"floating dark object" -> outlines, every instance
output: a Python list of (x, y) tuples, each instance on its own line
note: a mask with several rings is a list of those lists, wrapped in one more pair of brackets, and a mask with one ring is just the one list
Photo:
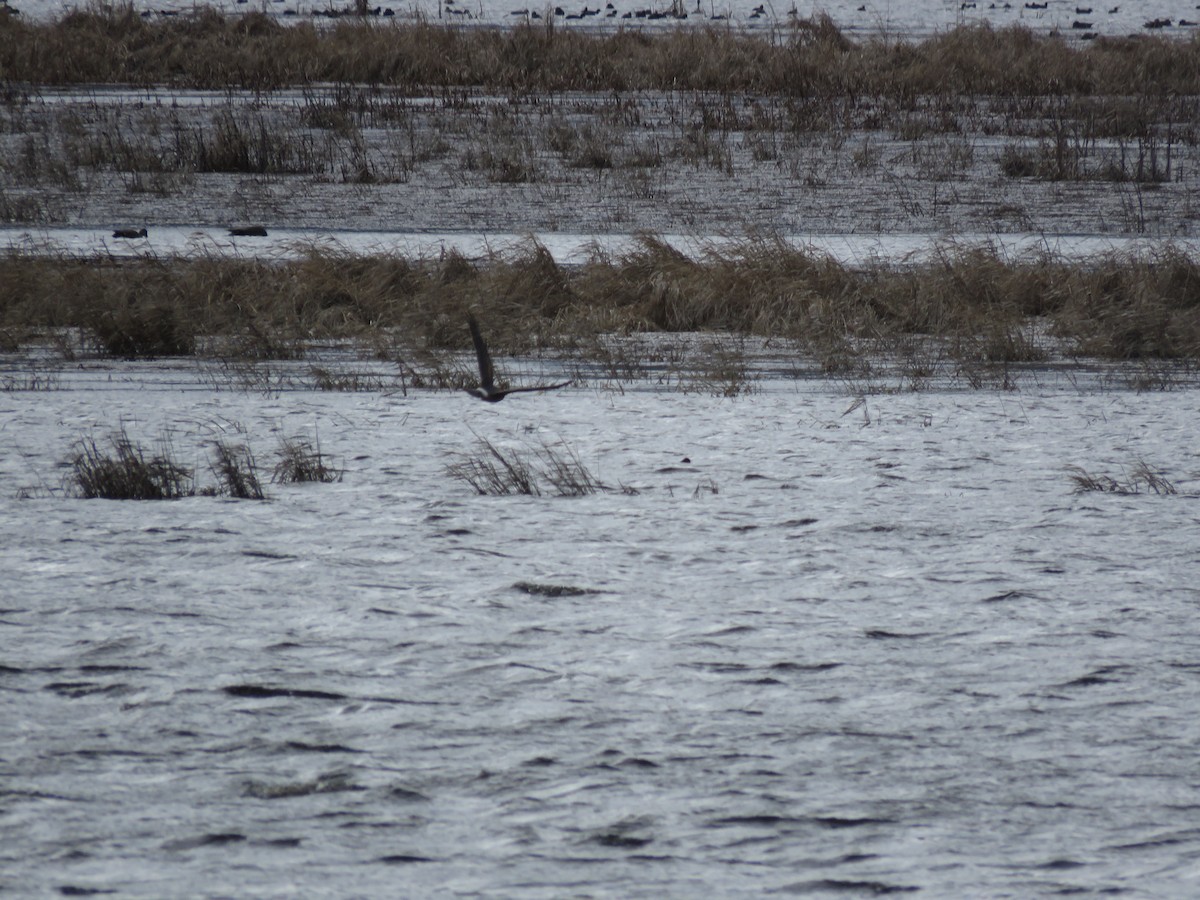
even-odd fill
[(1076, 20), (1072, 22), (1071, 28), (1074, 30), (1082, 30), (1086, 31), (1092, 29), (1092, 23)]
[(476, 352), (480, 373), (480, 386), (476, 388), (463, 388), (469, 393), (478, 398), (487, 402), (498, 402), (511, 393), (552, 390), (564, 387), (572, 383), (570, 380), (554, 384), (501, 389), (495, 387), (493, 366), (489, 351), (480, 331), (478, 323), (473, 315), (468, 315), (468, 323)]
[(147, 229), (144, 227), (140, 229), (124, 228), (119, 228), (113, 231), (113, 238), (130, 239), (146, 238), (148, 235)]
[(251, 226), (237, 226), (229, 228), (229, 234), (232, 236), (247, 237), (267, 237), (268, 233), (264, 226), (257, 225)]

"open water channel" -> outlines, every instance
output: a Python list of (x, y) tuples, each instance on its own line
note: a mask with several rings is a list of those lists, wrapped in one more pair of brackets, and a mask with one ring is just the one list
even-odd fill
[[(96, 892), (131, 897), (470, 897), (1049, 896), (1189, 897), (1200, 877), (1200, 578), (1195, 389), (1138, 393), (1106, 378), (1029, 372), (1014, 392), (927, 391), (856, 399), (844, 384), (772, 378), (734, 400), (668, 389), (577, 387), (482, 405), (465, 394), (233, 390), (178, 364), (86, 362), (63, 367), (51, 387), (0, 392), (0, 888), (14, 897)], [(269, 485), (267, 502), (202, 497), (162, 502), (79, 500), (60, 489), (75, 440), (120, 428), (149, 447), (166, 435), (179, 461), (202, 470), (213, 438), (248, 441), (265, 471), (281, 436), (308, 437), (345, 470), (337, 484)], [(584, 497), (477, 496), (446, 464), (478, 452), (480, 437), (510, 451), (568, 447), (609, 490)], [(1144, 462), (1178, 493), (1075, 493), (1069, 465), (1121, 481)], [(497, 363), (519, 382), (553, 374), (506, 360)]]

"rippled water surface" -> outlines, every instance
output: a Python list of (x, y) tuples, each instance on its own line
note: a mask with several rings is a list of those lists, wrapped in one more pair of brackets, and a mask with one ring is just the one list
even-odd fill
[[(852, 396), (835, 384), (783, 381), (733, 400), (669, 391), (571, 389), (484, 405), (464, 395), (229, 391), (172, 366), (120, 364), (65, 373), (54, 389), (0, 393), (0, 887), (18, 897), (85, 889), (148, 897), (400, 896), (611, 897), (814, 895), (1040, 896), (1062, 892), (1187, 897), (1200, 876), (1198, 530), (1195, 390), (1137, 394), (1047, 376), (1014, 393), (933, 392), (875, 396), (846, 416)], [(201, 468), (215, 436), (248, 441), (266, 470), (280, 436), (307, 436), (346, 468), (340, 483), (270, 487), (267, 503), (202, 497), (169, 502), (80, 501), (58, 491), (73, 441), (120, 426), (149, 445), (166, 433), (179, 460)], [(568, 445), (611, 491), (581, 498), (479, 496), (445, 469), (484, 438), (505, 449)], [(1142, 460), (1174, 482), (1178, 495), (1074, 493), (1067, 465), (1121, 478)]]

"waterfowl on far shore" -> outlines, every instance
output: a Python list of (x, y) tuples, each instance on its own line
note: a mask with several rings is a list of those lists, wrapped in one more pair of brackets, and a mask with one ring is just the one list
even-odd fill
[(476, 352), (480, 373), (480, 386), (475, 388), (464, 388), (468, 393), (486, 402), (496, 403), (512, 393), (554, 390), (572, 384), (572, 380), (553, 384), (500, 389), (495, 387), (493, 365), (489, 351), (483, 338), (477, 321), (473, 315), (468, 314), (468, 324)]
[(141, 229), (125, 228), (119, 228), (113, 231), (112, 237), (123, 239), (131, 239), (146, 238), (148, 235), (147, 229), (143, 226)]
[(266, 237), (268, 234), (267, 230), (262, 225), (251, 225), (249, 226), (233, 226), (228, 229), (230, 236), (253, 237)]

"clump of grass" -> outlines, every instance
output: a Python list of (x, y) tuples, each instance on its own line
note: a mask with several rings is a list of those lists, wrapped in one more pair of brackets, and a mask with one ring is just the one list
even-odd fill
[(224, 440), (216, 440), (213, 445), (213, 455), (210, 463), (211, 469), (218, 482), (218, 486), (212, 493), (216, 495), (225, 495), (238, 499), (265, 500), (266, 496), (261, 484), (255, 459), (247, 444), (232, 444)]
[(1144, 460), (1138, 460), (1136, 464), (1119, 479), (1107, 474), (1093, 474), (1078, 466), (1068, 466), (1069, 477), (1075, 485), (1074, 492), (1079, 493), (1095, 492), (1128, 495), (1151, 493), (1162, 495), (1173, 495), (1177, 493), (1177, 489), (1173, 483), (1160, 473), (1151, 468)]
[(131, 301), (124, 305), (97, 310), (86, 324), (102, 352), (114, 357), (135, 358), (170, 356), (191, 356), (195, 348), (195, 333), (173, 306)]
[(272, 480), (277, 483), (286, 484), (315, 482), (328, 483), (342, 480), (343, 472), (329, 467), (319, 447), (308, 441), (298, 438), (284, 438), (277, 453), (278, 459), (273, 471)]
[(559, 496), (581, 496), (607, 489), (589, 471), (572, 448), (565, 446), (556, 449), (544, 443), (532, 453), (518, 449), (503, 450), (485, 438), (479, 438), (476, 453), (463, 455), (447, 467), (448, 474), (468, 483), (479, 495), (504, 495), (519, 494), (541, 497), (544, 488)]
[(477, 453), (463, 455), (447, 467), (448, 474), (468, 483), (479, 495), (501, 495), (520, 494), (540, 497), (541, 491), (537, 477), (527, 458), (518, 451), (504, 451), (485, 438), (479, 438)]
[(123, 428), (110, 436), (111, 450), (102, 448), (93, 438), (81, 438), (70, 462), (69, 486), (84, 499), (151, 500), (178, 499), (196, 494), (192, 470), (178, 464), (172, 457), (169, 442), (163, 440), (158, 454), (149, 456), (141, 445), (135, 443)]

